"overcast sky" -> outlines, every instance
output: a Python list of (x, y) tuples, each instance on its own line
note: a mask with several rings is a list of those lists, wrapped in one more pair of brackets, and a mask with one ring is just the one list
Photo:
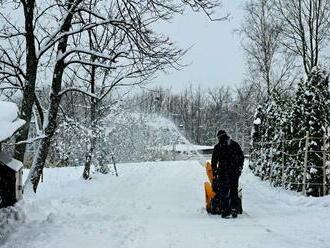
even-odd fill
[(154, 80), (154, 84), (165, 86), (180, 90), (190, 83), (196, 85), (200, 84), (201, 86), (206, 88), (218, 85), (237, 85), (241, 83), (244, 76), (245, 68), (244, 56), (240, 44), (240, 38), (233, 31), (239, 27), (243, 17), (243, 10), (244, 0), (225, 0), (223, 9), (219, 11), (218, 16), (224, 15), (228, 11), (231, 15), (230, 20), (222, 22), (210, 22), (208, 18), (201, 13), (196, 14), (191, 11), (187, 11), (184, 16), (177, 17), (168, 24), (161, 25), (161, 32), (167, 34), (182, 48), (186, 48), (191, 47), (187, 55), (183, 58), (183, 62), (190, 65), (179, 71), (172, 71), (171, 74), (161, 74), (158, 78)]

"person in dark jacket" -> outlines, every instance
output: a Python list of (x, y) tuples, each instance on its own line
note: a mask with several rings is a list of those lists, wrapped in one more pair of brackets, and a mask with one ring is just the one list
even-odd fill
[[(216, 194), (211, 204), (211, 212), (218, 214), (221, 212), (222, 217), (225, 218), (232, 214), (233, 217), (237, 217), (239, 205), (238, 187), (240, 174), (243, 168), (244, 159), (244, 155), (242, 150), (239, 144), (231, 139), (224, 130), (220, 130), (217, 134), (218, 139), (219, 143), (215, 145), (213, 152), (211, 162), (213, 174), (215, 178), (213, 181), (213, 190)], [(221, 204), (221, 210), (217, 208)]]

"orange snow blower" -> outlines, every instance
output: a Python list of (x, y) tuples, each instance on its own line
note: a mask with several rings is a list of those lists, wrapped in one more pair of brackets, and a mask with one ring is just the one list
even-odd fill
[[(206, 171), (209, 181), (205, 182), (204, 183), (205, 195), (206, 211), (209, 213), (211, 213), (211, 202), (213, 198), (214, 198), (216, 194), (213, 190), (212, 185), (214, 177), (213, 174), (211, 163), (209, 160), (207, 160), (205, 165)], [(242, 214), (243, 210), (242, 209), (242, 190), (243, 189), (239, 188), (238, 197), (239, 195), (239, 206), (238, 213), (241, 214)], [(222, 207), (220, 206), (219, 206), (220, 208)]]
[(206, 174), (207, 174), (209, 180), (208, 182), (204, 182), (205, 195), (206, 207), (207, 212), (210, 213), (211, 209), (211, 200), (215, 197), (216, 193), (213, 191), (212, 187), (212, 183), (214, 178), (212, 169), (211, 162), (208, 160), (205, 165), (206, 170)]

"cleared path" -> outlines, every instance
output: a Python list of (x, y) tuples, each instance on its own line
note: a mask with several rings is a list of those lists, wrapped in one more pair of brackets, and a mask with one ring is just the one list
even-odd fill
[(87, 182), (80, 179), (81, 168), (47, 169), (44, 180), (35, 199), (27, 199), (19, 206), (26, 213), (26, 221), (1, 245), (5, 248), (46, 248), (50, 247), (55, 248), (107, 248), (112, 247), (137, 248), (171, 248), (242, 247), (272, 247), (276, 248), (297, 247), (301, 248), (308, 247), (330, 248), (330, 198), (316, 199), (308, 199), (294, 193), (272, 188), (267, 183), (261, 182), (245, 168), (242, 178), (242, 183), (244, 198), (243, 202), (245, 213), (237, 219), (222, 219), (218, 216), (207, 215), (204, 209), (204, 198), (203, 183), (205, 179), (204, 168), (196, 161), (126, 164), (118, 165), (119, 177), (97, 175), (93, 180)]

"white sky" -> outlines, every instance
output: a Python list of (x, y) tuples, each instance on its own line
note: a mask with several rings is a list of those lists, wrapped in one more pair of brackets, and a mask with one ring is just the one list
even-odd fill
[(241, 83), (243, 79), (245, 70), (244, 54), (240, 46), (240, 37), (233, 31), (238, 28), (243, 18), (243, 8), (245, 0), (224, 0), (224, 8), (219, 10), (217, 16), (221, 16), (228, 12), (231, 14), (230, 21), (218, 22), (211, 22), (203, 13), (194, 13), (191, 11), (187, 11), (184, 16), (178, 16), (170, 22), (160, 26), (161, 32), (169, 35), (177, 44), (181, 48), (192, 47), (182, 61), (189, 66), (180, 71), (173, 71), (169, 74), (162, 73), (159, 77), (154, 80), (152, 85), (159, 85), (172, 88), (174, 90), (179, 90), (190, 84), (196, 85), (200, 85), (204, 88), (207, 88), (219, 85), (237, 85)]

